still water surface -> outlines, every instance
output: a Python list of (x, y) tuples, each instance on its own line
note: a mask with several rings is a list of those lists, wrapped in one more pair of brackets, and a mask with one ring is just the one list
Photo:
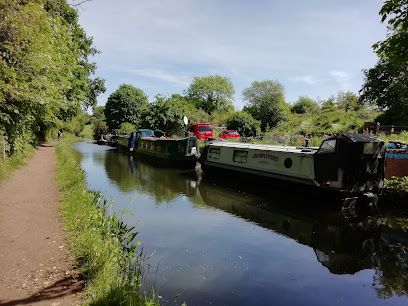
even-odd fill
[(193, 171), (158, 167), (136, 158), (131, 159), (113, 149), (84, 142), (76, 145), (76, 149), (81, 153), (81, 165), (87, 175), (87, 183), (90, 188), (101, 192), (115, 203), (112, 210), (122, 216), (128, 224), (136, 226), (139, 232), (138, 239), (143, 242), (144, 254), (152, 254), (150, 261), (151, 270), (147, 277), (155, 286), (163, 305), (179, 305), (184, 301), (190, 305), (408, 305), (408, 240), (406, 219), (389, 212), (375, 215), (353, 216), (343, 214), (337, 209), (323, 209), (330, 204), (327, 199), (306, 200), (308, 196), (293, 190), (289, 192), (272, 187), (254, 192), (256, 186), (226, 184), (221, 181), (198, 181)]

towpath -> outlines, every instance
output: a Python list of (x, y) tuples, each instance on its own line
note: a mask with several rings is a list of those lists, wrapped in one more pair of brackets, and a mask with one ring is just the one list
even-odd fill
[(75, 305), (78, 298), (77, 294), (81, 289), (82, 282), (77, 280), (77, 275), (73, 269), (58, 209), (59, 201), (59, 195), (55, 180), (56, 170), (56, 162), (55, 149), (53, 145), (45, 145), (38, 147), (32, 159), (24, 166), (19, 169), (7, 180), (0, 185), (0, 306), (23, 305)]

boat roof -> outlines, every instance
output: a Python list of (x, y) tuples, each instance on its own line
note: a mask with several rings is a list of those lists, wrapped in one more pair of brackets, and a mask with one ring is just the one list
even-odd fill
[(240, 149), (265, 150), (263, 151), (281, 151), (297, 153), (313, 154), (319, 149), (316, 147), (305, 147), (285, 146), (275, 145), (261, 144), (243, 143), (231, 142), (215, 141), (208, 144), (211, 146), (224, 147), (228, 147)]
[(144, 137), (140, 138), (143, 140), (156, 141), (178, 141), (187, 139), (196, 138), (192, 136), (190, 137), (175, 138), (169, 137)]
[(149, 131), (154, 132), (154, 130), (150, 129), (138, 129), (138, 131), (142, 132)]
[(342, 135), (338, 135), (328, 138), (327, 140), (336, 139), (340, 139), (347, 140), (345, 141), (356, 143), (356, 142), (365, 143), (376, 142), (380, 142), (382, 141), (372, 135), (366, 134), (340, 134)]

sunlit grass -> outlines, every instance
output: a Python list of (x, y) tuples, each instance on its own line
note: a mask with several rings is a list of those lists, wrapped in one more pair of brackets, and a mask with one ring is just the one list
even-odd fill
[(1, 182), (6, 178), (10, 176), (14, 170), (23, 165), (32, 157), (35, 151), (35, 148), (29, 145), (27, 145), (26, 149), (20, 154), (14, 155), (10, 157), (7, 157), (3, 160), (1, 155), (0, 164), (0, 182)]
[(408, 132), (403, 132), (405, 133), (396, 134), (392, 134), (388, 135), (382, 134), (379, 135), (378, 138), (386, 142), (393, 141), (397, 141), (405, 143), (408, 143)]
[(75, 257), (78, 271), (85, 277), (87, 284), (84, 293), (85, 300), (90, 305), (159, 305), (151, 293), (148, 298), (141, 289), (142, 273), (142, 256), (135, 252), (137, 245), (134, 241), (136, 235), (134, 231), (115, 216), (108, 216), (105, 209), (107, 204), (99, 194), (87, 190), (85, 183), (85, 174), (80, 168), (71, 145), (76, 140), (68, 135), (57, 147), (57, 176), (58, 184), (63, 195), (61, 210), (65, 226), (68, 233), (72, 252)]

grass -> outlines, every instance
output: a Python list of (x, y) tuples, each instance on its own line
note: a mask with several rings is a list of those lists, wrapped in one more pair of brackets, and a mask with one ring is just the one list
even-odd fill
[(106, 211), (106, 201), (97, 193), (88, 190), (85, 184), (85, 174), (80, 168), (79, 163), (71, 146), (78, 139), (67, 135), (57, 148), (57, 179), (59, 187), (63, 195), (61, 206), (61, 211), (70, 242), (71, 250), (75, 257), (77, 270), (85, 277), (87, 285), (84, 291), (84, 297), (87, 304), (92, 305), (158, 305), (152, 294), (147, 295), (141, 290), (142, 274), (142, 255), (135, 252), (138, 244), (134, 241), (136, 235), (134, 228), (128, 226), (115, 216), (107, 216)]
[(23, 165), (33, 156), (35, 149), (34, 147), (27, 145), (27, 146), (23, 153), (11, 156), (12, 157), (6, 157), (5, 160), (0, 160), (0, 182), (1, 182), (8, 177), (9, 177), (14, 170)]
[(364, 122), (373, 121), (380, 113), (374, 110), (364, 109), (356, 111), (345, 112), (344, 110), (335, 109), (330, 111), (320, 111), (314, 114), (294, 114), (290, 113), (287, 118), (276, 127), (267, 132), (266, 135), (278, 135), (280, 136), (289, 135), (307, 134), (313, 136), (321, 136), (324, 134), (349, 133), (356, 132), (362, 129)]
[(397, 141), (405, 143), (408, 143), (408, 132), (402, 132), (404, 133), (396, 134), (392, 134), (388, 135), (382, 134), (378, 135), (378, 138), (386, 142), (393, 141)]

